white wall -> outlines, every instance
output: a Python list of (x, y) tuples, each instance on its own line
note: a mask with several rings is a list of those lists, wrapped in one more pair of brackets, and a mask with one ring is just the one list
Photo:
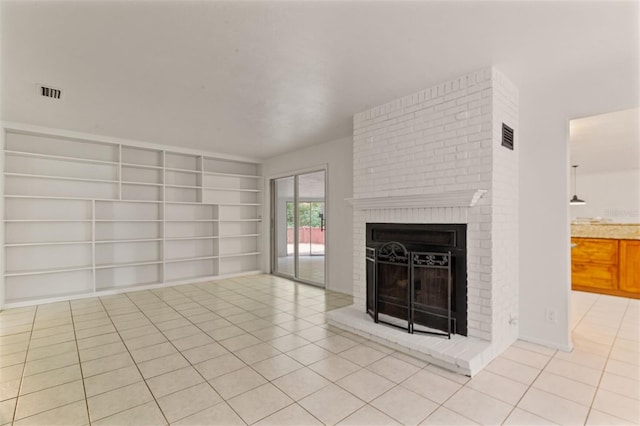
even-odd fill
[[(326, 278), (326, 288), (335, 291), (351, 294), (352, 290), (352, 209), (346, 199), (352, 197), (352, 153), (353, 147), (352, 138), (349, 137), (317, 145), (285, 154), (265, 160), (263, 164), (263, 173), (265, 177), (265, 208), (263, 217), (270, 218), (269, 202), (270, 198), (269, 179), (301, 171), (310, 170), (327, 167), (327, 253), (326, 260), (328, 267), (328, 274)], [(263, 267), (264, 271), (270, 271), (270, 243), (269, 238), (264, 238), (263, 256), (264, 262)], [(264, 220), (263, 225), (263, 235), (270, 235), (269, 220)]]
[[(599, 217), (608, 219), (616, 223), (640, 223), (640, 169), (625, 170), (586, 174), (581, 174), (578, 167), (577, 172), (577, 192), (579, 197), (587, 202), (587, 204), (570, 206), (571, 219), (588, 217), (590, 218)], [(571, 188), (573, 192), (573, 184)]]
[[(571, 349), (570, 316), (570, 218), (568, 201), (570, 197), (570, 166), (568, 158), (569, 120), (639, 106), (638, 64), (630, 57), (628, 63), (600, 62), (578, 74), (568, 74), (558, 70), (539, 76), (540, 82), (530, 86), (520, 86), (520, 138), (514, 142), (520, 144), (519, 207), (519, 258), (520, 338), (558, 348)], [(545, 309), (555, 310), (558, 316), (556, 323), (545, 320)]]

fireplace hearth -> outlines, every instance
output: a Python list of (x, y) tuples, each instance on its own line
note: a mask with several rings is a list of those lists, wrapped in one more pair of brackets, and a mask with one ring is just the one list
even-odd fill
[(420, 224), (368, 223), (366, 227), (367, 243), (366, 253), (367, 267), (367, 312), (375, 321), (405, 329), (410, 333), (418, 332), (446, 336), (450, 338), (451, 334), (467, 335), (467, 287), (466, 264), (466, 224)]

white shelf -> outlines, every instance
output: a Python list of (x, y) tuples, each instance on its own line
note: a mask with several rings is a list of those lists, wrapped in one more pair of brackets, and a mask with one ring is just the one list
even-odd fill
[(209, 172), (205, 171), (204, 174), (205, 175), (217, 176), (226, 177), (247, 178), (254, 179), (263, 179), (263, 176), (255, 175), (234, 174), (230, 173), (213, 172)]
[(125, 223), (130, 222), (164, 222), (160, 219), (96, 219), (95, 222), (100, 223), (117, 223), (121, 222)]
[(136, 262), (118, 263), (114, 264), (96, 265), (95, 269), (105, 269), (120, 268), (137, 266), (152, 265), (161, 264), (164, 262), (162, 261), (143, 261), (141, 262)]
[(165, 238), (166, 241), (176, 241), (195, 240), (219, 239), (219, 236), (195, 236), (193, 237), (173, 237)]
[(160, 238), (142, 238), (140, 239), (128, 239), (106, 240), (96, 240), (95, 243), (98, 244), (102, 244), (123, 243), (129, 243), (146, 242), (161, 241), (164, 239)]
[(175, 172), (186, 173), (199, 174), (202, 172), (195, 170), (178, 168), (166, 167), (163, 169), (166, 171)]
[(88, 270), (94, 269), (92, 265), (87, 266), (75, 267), (53, 269), (48, 269), (36, 270), (13, 272), (8, 271), (5, 273), (5, 277), (27, 276), (30, 275), (53, 274), (58, 273), (79, 271)]
[(51, 242), (42, 242), (20, 243), (6, 243), (4, 247), (20, 247), (37, 246), (60, 245), (73, 245), (92, 244), (92, 241), (53, 241)]
[(258, 193), (262, 191), (258, 189), (248, 189), (238, 188), (218, 187), (202, 187), (203, 190), (219, 191), (240, 192), (247, 192)]
[(4, 223), (41, 223), (70, 222), (92, 222), (92, 219), (12, 219), (10, 220), (5, 220)]
[(147, 186), (151, 186), (160, 187), (164, 185), (161, 183), (151, 183), (145, 182), (127, 181), (122, 181), (121, 183), (124, 185), (128, 185)]
[(181, 201), (177, 201), (167, 200), (163, 202), (166, 204), (186, 205), (192, 205), (209, 206), (213, 206), (217, 204), (207, 203), (197, 202)]
[(182, 219), (180, 220), (165, 220), (166, 223), (175, 223), (194, 222), (219, 222), (219, 219)]
[(70, 161), (86, 163), (99, 164), (104, 164), (116, 166), (120, 163), (116, 162), (108, 161), (101, 160), (89, 159), (77, 157), (61, 156), (46, 154), (12, 150), (5, 150), (5, 155), (12, 155), (37, 158), (48, 159), (63, 161)]
[(236, 257), (251, 256), (259, 255), (262, 253), (260, 252), (251, 252), (247, 253), (241, 253), (229, 254), (219, 255), (219, 259)]
[(213, 255), (209, 256), (195, 257), (179, 258), (165, 259), (165, 263), (178, 263), (192, 261), (207, 260), (212, 259), (216, 259), (220, 256), (214, 256)]
[(121, 201), (115, 198), (111, 199), (101, 199), (82, 197), (55, 196), (45, 196), (31, 195), (9, 194), (5, 194), (5, 198), (28, 199), (56, 200), (69, 200), (86, 201), (88, 202), (93, 201), (108, 202)]
[(164, 168), (161, 166), (146, 165), (140, 164), (130, 163), (122, 162), (122, 167), (145, 169), (161, 170)]
[(198, 186), (187, 185), (171, 184), (164, 184), (165, 187), (172, 188), (194, 189), (199, 189), (202, 187)]
[(40, 179), (63, 180), (68, 181), (91, 182), (99, 183), (118, 184), (119, 181), (115, 180), (106, 180), (100, 179), (82, 178), (61, 176), (51, 175), (29, 174), (23, 173), (5, 172), (4, 175), (10, 177), (35, 178)]
[[(5, 136), (5, 190), (6, 226), (11, 242), (3, 241), (6, 253), (5, 272), (5, 300), (9, 305), (31, 301), (62, 300), (66, 297), (101, 294), (105, 291), (121, 291), (147, 285), (160, 285), (205, 277), (215, 277), (221, 274), (219, 258), (239, 258), (224, 262), (226, 273), (253, 272), (257, 267), (257, 259), (244, 258), (258, 255), (255, 237), (260, 237), (255, 209), (261, 206), (259, 166), (255, 163), (223, 159), (110, 142), (95, 142), (42, 134), (28, 134), (8, 129)], [(218, 219), (222, 208), (228, 216), (238, 216), (224, 220)]]

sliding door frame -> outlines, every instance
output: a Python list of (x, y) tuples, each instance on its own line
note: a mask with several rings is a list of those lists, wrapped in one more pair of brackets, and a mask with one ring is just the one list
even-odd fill
[[(304, 279), (298, 276), (299, 268), (299, 259), (298, 246), (299, 232), (298, 228), (299, 218), (299, 189), (298, 176), (316, 172), (324, 172), (324, 211), (325, 223), (330, 223), (328, 195), (329, 191), (328, 180), (328, 164), (318, 165), (318, 166), (300, 169), (269, 176), (269, 182), (270, 224), (269, 228), (270, 234), (270, 274), (305, 284), (327, 289), (327, 281), (329, 268), (328, 255), (330, 242), (328, 237), (328, 233), (325, 233), (324, 276), (324, 282), (320, 283)], [(293, 276), (278, 272), (277, 264), (278, 260), (277, 251), (277, 237), (276, 233), (277, 229), (276, 223), (277, 207), (275, 185), (275, 180), (289, 177), (294, 178), (294, 254), (294, 272)]]

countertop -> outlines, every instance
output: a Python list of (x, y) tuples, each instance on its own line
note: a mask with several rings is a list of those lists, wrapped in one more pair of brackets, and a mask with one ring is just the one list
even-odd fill
[(604, 223), (600, 223), (596, 224), (571, 224), (571, 237), (595, 238), (622, 239), (640, 240), (640, 224), (626, 224)]

